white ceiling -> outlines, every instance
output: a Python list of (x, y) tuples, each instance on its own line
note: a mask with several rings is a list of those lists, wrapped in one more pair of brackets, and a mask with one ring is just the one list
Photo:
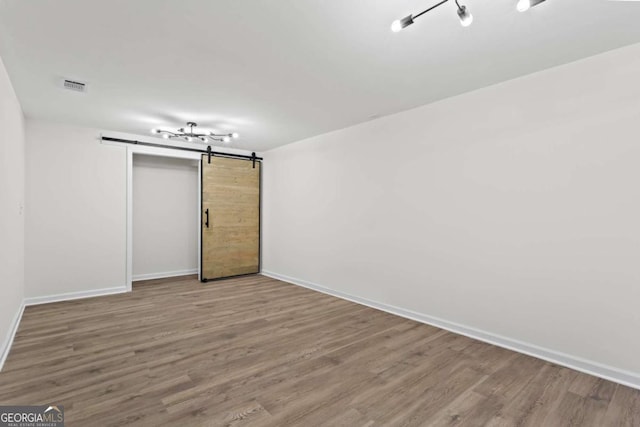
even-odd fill
[[(605, 51), (640, 41), (640, 2), (613, 2), (602, 0), (550, 0), (522, 14), (515, 11), (516, 0), (462, 0), (476, 17), (471, 28), (460, 27), (453, 1), (421, 17), (414, 25), (397, 34), (388, 29), (393, 20), (429, 7), (437, 0), (134, 0), (0, 0), (0, 51), (27, 117), (58, 121), (144, 135), (157, 126), (179, 127), (191, 119), (205, 127), (242, 134), (232, 146), (260, 151), (386, 115)], [(62, 77), (89, 82), (88, 94), (79, 94), (59, 88)]]

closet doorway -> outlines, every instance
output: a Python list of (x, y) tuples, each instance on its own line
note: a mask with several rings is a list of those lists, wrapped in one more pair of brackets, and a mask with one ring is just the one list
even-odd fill
[(133, 244), (132, 281), (181, 276), (198, 273), (199, 236), (199, 160), (140, 154), (133, 154), (132, 181), (132, 220)]

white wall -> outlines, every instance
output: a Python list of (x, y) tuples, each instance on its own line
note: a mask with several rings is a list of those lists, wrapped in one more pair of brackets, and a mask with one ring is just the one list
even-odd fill
[[(162, 139), (28, 119), (26, 123), (27, 154), (26, 167), (26, 198), (28, 207), (25, 218), (26, 240), (25, 290), (28, 304), (115, 292), (125, 291), (127, 286), (127, 186), (128, 152), (144, 151), (179, 156), (191, 155), (184, 152), (122, 144), (110, 145), (100, 143), (100, 135), (202, 149), (202, 144), (166, 141)], [(243, 154), (248, 153), (238, 149), (215, 146), (215, 151)], [(197, 180), (193, 188), (197, 192)]]
[(27, 120), (27, 149), (26, 192), (28, 208), (26, 214), (26, 297), (39, 298), (71, 293), (87, 293), (116, 288), (124, 288), (126, 270), (126, 152), (123, 148), (104, 145), (99, 142), (100, 130), (37, 121)]
[(1, 368), (22, 303), (24, 292), (24, 217), (25, 193), (24, 189), (25, 169), (25, 145), (23, 113), (1, 59), (0, 60), (0, 368)]
[(588, 361), (592, 367), (602, 365), (631, 374), (640, 387), (640, 205), (640, 83), (640, 44), (632, 46), (266, 152), (264, 174), (264, 272), (456, 323), (515, 342), (519, 341)]
[(145, 155), (134, 155), (133, 160), (133, 280), (155, 277), (166, 277), (197, 272), (198, 260), (198, 182), (199, 178), (197, 161)]

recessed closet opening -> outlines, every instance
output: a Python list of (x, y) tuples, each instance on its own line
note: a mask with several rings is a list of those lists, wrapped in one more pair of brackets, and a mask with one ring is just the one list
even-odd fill
[(199, 172), (197, 160), (139, 154), (134, 153), (132, 173), (132, 226), (133, 248), (132, 277), (133, 281), (198, 274), (199, 237)]

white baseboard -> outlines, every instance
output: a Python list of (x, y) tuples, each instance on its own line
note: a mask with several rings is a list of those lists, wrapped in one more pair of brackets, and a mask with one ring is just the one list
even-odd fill
[(263, 275), (347, 300), (396, 315), (430, 325), (514, 351), (547, 361), (608, 380), (640, 390), (640, 374), (620, 369), (578, 357), (517, 340), (431, 316), (359, 297), (338, 291), (307, 281), (268, 271), (261, 271)]
[(175, 277), (189, 275), (198, 274), (198, 268), (194, 269), (166, 272), (135, 275), (132, 277), (132, 281), (148, 280), (164, 278)]
[(7, 358), (14, 340), (21, 319), (25, 308), (24, 301), (20, 306), (15, 315), (10, 326), (9, 331), (2, 344), (2, 346), (0, 349), (0, 371), (1, 371)]
[(48, 296), (25, 298), (24, 303), (25, 306), (30, 306), (48, 303), (65, 301), (100, 296), (124, 293), (128, 291), (126, 285), (121, 287), (109, 288), (85, 291), (76, 292), (52, 295)]

